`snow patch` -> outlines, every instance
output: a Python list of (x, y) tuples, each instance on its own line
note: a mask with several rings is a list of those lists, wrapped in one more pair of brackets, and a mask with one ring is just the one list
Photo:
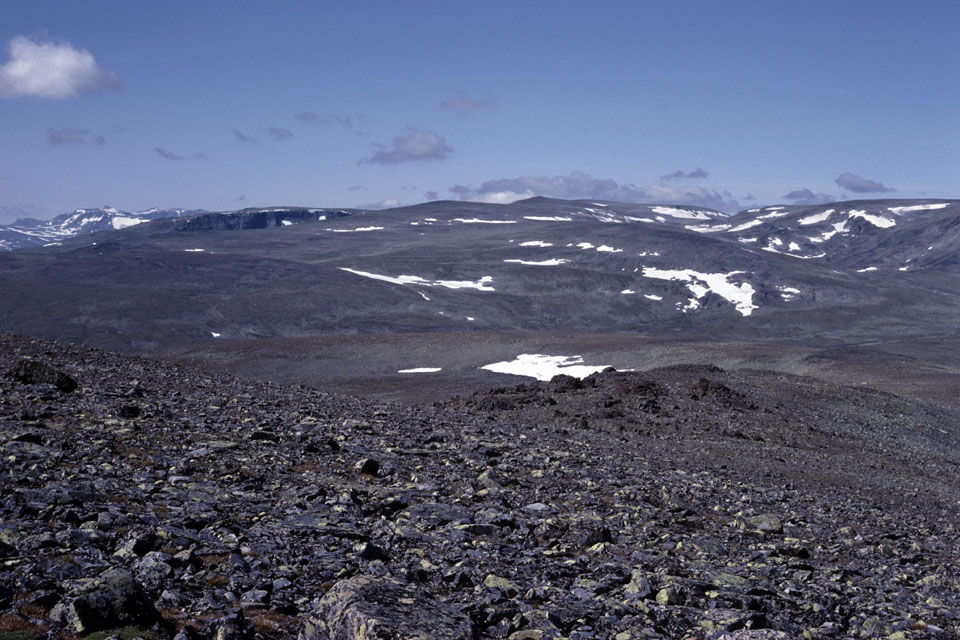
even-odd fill
[(625, 289), (620, 292), (620, 293), (626, 295), (636, 294), (636, 291), (629, 289)]
[(281, 220), (281, 225), (284, 226), (290, 226), (294, 224), (295, 223), (289, 220)]
[(553, 245), (552, 243), (536, 240), (538, 241), (529, 241), (520, 243), (518, 246), (525, 247), (529, 247), (533, 246), (546, 248), (547, 247), (552, 247)]
[(656, 301), (660, 301), (663, 299), (661, 296), (653, 294), (645, 294), (644, 297), (648, 299)]
[(861, 218), (880, 228), (888, 228), (896, 225), (896, 221), (880, 216), (869, 214), (865, 211), (861, 210), (851, 210), (847, 212), (850, 218), (856, 217)]
[(874, 266), (863, 268), (857, 270), (857, 273), (862, 273), (876, 271), (878, 270), (878, 268)]
[(737, 271), (726, 273), (701, 273), (691, 269), (671, 270), (664, 270), (645, 266), (642, 273), (644, 277), (683, 282), (694, 295), (684, 311), (699, 308), (699, 302), (707, 293), (712, 292), (734, 304), (736, 310), (744, 316), (749, 316), (757, 306), (753, 304), (752, 299), (755, 291), (752, 285), (748, 283), (736, 284), (729, 281), (731, 277), (745, 272)]
[(518, 222), (514, 220), (493, 220), (474, 218), (455, 218), (454, 221), (459, 222), (466, 224), (515, 224)]
[(554, 216), (524, 216), (524, 219), (534, 221), (556, 222), (563, 221), (573, 221), (573, 218), (568, 217)]
[(584, 365), (583, 356), (554, 356), (542, 354), (520, 354), (514, 360), (492, 363), (479, 368), (494, 372), (520, 376), (531, 377), (541, 381), (548, 381), (556, 375), (561, 374), (569, 375), (581, 379), (605, 369), (608, 365)]
[(798, 225), (805, 226), (827, 221), (834, 212), (834, 209), (829, 209), (817, 214), (816, 214), (803, 218), (798, 221)]
[(908, 212), (931, 210), (936, 210), (946, 208), (951, 203), (938, 203), (934, 204), (917, 205), (898, 207), (891, 207), (887, 210), (897, 215)]
[(825, 232), (819, 237), (810, 237), (809, 240), (815, 243), (821, 243), (827, 241), (835, 235), (848, 233), (847, 224), (847, 220), (841, 222), (832, 224), (833, 230)]
[(621, 253), (624, 251), (621, 249), (616, 249), (612, 247), (606, 245), (602, 245), (598, 247), (597, 246), (596, 251), (601, 252), (617, 253)]
[(798, 289), (793, 287), (785, 286), (780, 286), (776, 288), (781, 292), (781, 296), (784, 301), (790, 301), (802, 292)]
[(111, 221), (113, 228), (118, 230), (139, 224), (145, 221), (141, 219), (121, 216), (115, 216)]
[(400, 370), (396, 373), (405, 374), (432, 373), (434, 373), (442, 371), (442, 368), (436, 367), (420, 367)]
[(201, 248), (194, 248), (190, 249), (184, 249), (184, 252), (205, 252), (205, 249)]
[(215, 332), (211, 332), (211, 336), (215, 338), (219, 338), (221, 335), (221, 333)]

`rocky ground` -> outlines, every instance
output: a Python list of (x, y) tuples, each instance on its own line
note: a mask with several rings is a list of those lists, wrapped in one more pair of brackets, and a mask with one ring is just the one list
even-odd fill
[(512, 638), (516, 640), (612, 638), (960, 638), (959, 414), (955, 409), (778, 374), (686, 366), (635, 374), (606, 371), (579, 382), (569, 378), (484, 392), (427, 408), (380, 405), (300, 387), (253, 382), (81, 347), (0, 334), (0, 640), (52, 637), (237, 638)]

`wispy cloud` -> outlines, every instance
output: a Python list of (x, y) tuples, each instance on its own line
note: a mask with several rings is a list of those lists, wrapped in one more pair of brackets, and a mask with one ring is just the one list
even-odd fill
[(836, 201), (836, 196), (824, 193), (816, 193), (807, 188), (790, 191), (782, 196), (782, 199), (794, 201), (794, 204), (801, 205), (811, 205), (824, 204)]
[(251, 143), (256, 142), (256, 139), (243, 133), (243, 132), (238, 129), (233, 129), (231, 132), (235, 140), (242, 143)]
[(441, 103), (441, 108), (451, 111), (462, 112), (466, 112), (489, 108), (493, 107), (497, 105), (497, 100), (492, 98), (482, 99), (475, 99), (459, 92)]
[(293, 115), (297, 122), (303, 125), (322, 126), (327, 126), (336, 125), (344, 128), (352, 132), (357, 135), (363, 135), (362, 131), (357, 129), (357, 123), (363, 119), (357, 117), (344, 115), (326, 116), (322, 117), (313, 112), (308, 111), (304, 111)]
[(293, 132), (288, 129), (281, 127), (277, 127), (273, 126), (266, 129), (265, 132), (276, 141), (287, 139), (293, 137)]
[(47, 142), (53, 145), (86, 144), (88, 141), (98, 145), (102, 145), (106, 143), (106, 139), (104, 135), (95, 133), (87, 129), (73, 128), (51, 128), (47, 128)]
[(155, 147), (154, 150), (159, 156), (168, 160), (175, 161), (197, 160), (206, 158), (205, 153), (199, 153), (187, 156), (183, 156), (161, 147)]
[(75, 48), (68, 42), (46, 42), (19, 36), (12, 39), (7, 45), (9, 61), (0, 66), (0, 97), (11, 98), (30, 96), (57, 99), (65, 99), (109, 88), (118, 88), (121, 84), (114, 72), (100, 66), (88, 50)]
[(873, 181), (851, 173), (845, 172), (838, 177), (835, 181), (837, 185), (852, 192), (861, 193), (881, 193), (894, 191), (894, 189), (890, 188), (879, 182)]
[(543, 196), (567, 199), (590, 199), (628, 202), (701, 206), (726, 211), (737, 211), (740, 207), (729, 193), (710, 190), (701, 187), (654, 184), (639, 187), (631, 184), (619, 184), (612, 179), (596, 178), (582, 172), (576, 171), (567, 176), (506, 178), (487, 181), (476, 187), (455, 185), (449, 190), (462, 200), (496, 203), (505, 203), (536, 196)]
[(661, 176), (661, 180), (692, 179), (700, 179), (708, 177), (708, 172), (699, 167), (691, 171), (687, 172), (680, 170)]
[(395, 137), (389, 147), (381, 144), (375, 145), (376, 152), (368, 158), (363, 159), (360, 163), (385, 164), (395, 164), (413, 161), (444, 159), (455, 150), (440, 136), (432, 131), (424, 131), (412, 126), (405, 133)]
[(295, 119), (302, 123), (307, 124), (315, 124), (319, 123), (320, 119), (318, 115), (314, 113), (305, 111), (295, 114)]

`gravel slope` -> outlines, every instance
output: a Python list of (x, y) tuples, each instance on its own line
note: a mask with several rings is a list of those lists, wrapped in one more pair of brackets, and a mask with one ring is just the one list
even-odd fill
[(0, 333), (0, 518), (0, 638), (86, 635), (124, 627), (141, 637), (220, 638), (599, 638), (956, 638), (960, 630), (957, 411), (868, 390), (846, 388), (779, 374), (678, 366), (640, 374), (600, 373), (581, 383), (568, 379), (485, 392), (431, 408), (380, 405), (300, 387), (245, 381), (117, 354)]

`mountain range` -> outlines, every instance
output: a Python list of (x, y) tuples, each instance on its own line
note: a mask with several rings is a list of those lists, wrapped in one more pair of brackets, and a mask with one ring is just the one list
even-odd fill
[(134, 212), (127, 212), (108, 206), (77, 210), (59, 215), (49, 220), (22, 218), (9, 225), (0, 225), (0, 250), (10, 250), (34, 246), (51, 246), (66, 239), (79, 235), (108, 230), (117, 230), (152, 220), (163, 218), (191, 216), (206, 213), (206, 210), (164, 209), (155, 208)]
[[(698, 208), (532, 198), (505, 206), (444, 201), (382, 211), (279, 208), (188, 215), (184, 210), (152, 211), (129, 216), (112, 209), (84, 210), (45, 224), (64, 235), (44, 246), (0, 254), (5, 304), (0, 313), (2, 327), (127, 350), (218, 338), (283, 337), (326, 334), (472, 330), (585, 330), (781, 339), (884, 340), (904, 333), (951, 334), (957, 329), (958, 293), (952, 285), (958, 265), (960, 201), (877, 200), (753, 209), (731, 216)], [(112, 230), (67, 237), (77, 229), (92, 230), (98, 226)]]

